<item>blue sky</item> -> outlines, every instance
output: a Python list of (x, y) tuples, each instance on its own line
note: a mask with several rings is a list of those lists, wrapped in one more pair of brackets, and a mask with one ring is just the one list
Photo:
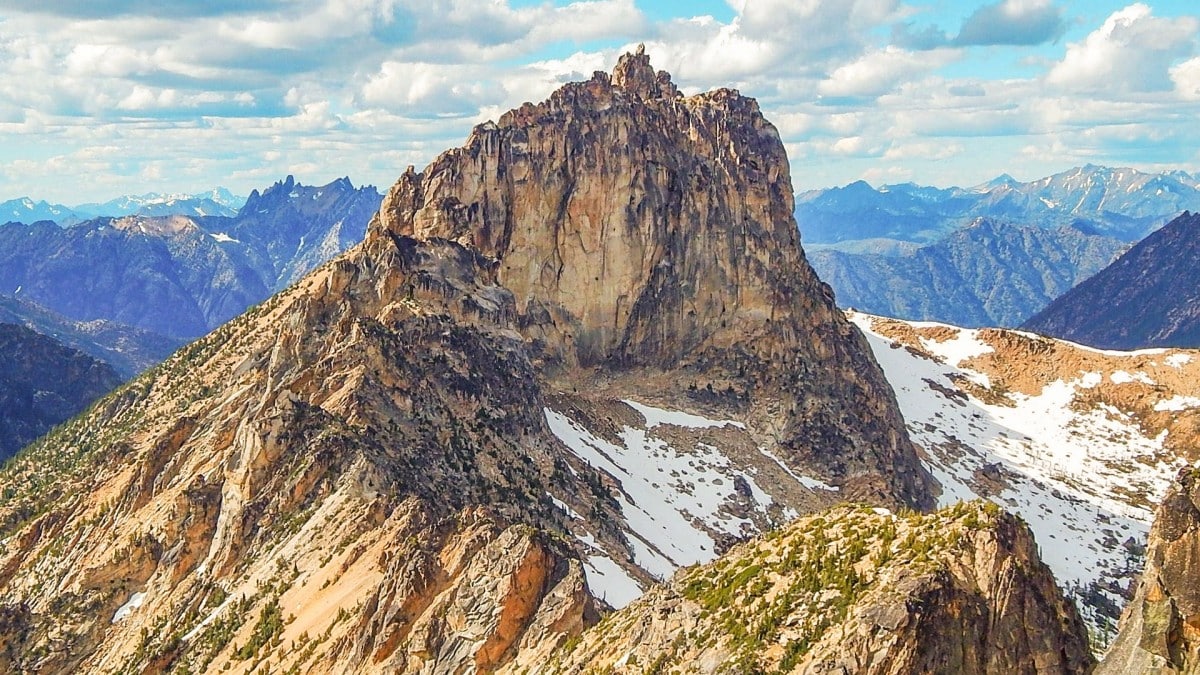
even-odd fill
[(311, 185), (345, 176), (386, 189), (410, 163), (422, 167), (441, 151), (464, 141), (471, 127), (527, 100), (541, 100), (562, 83), (611, 68), (620, 53), (644, 42), (655, 66), (670, 71), (686, 93), (728, 85), (757, 98), (787, 144), (797, 191), (852, 182), (972, 185), (1006, 172), (1026, 181), (1088, 162), (1149, 170), (1200, 168), (1200, 16), (1191, 0), (1124, 2), (1101, 0), (708, 0), (703, 2), (486, 0), (72, 0), (0, 0), (0, 200), (26, 195), (71, 204), (148, 191), (199, 191), (219, 185), (244, 193), (290, 174)]

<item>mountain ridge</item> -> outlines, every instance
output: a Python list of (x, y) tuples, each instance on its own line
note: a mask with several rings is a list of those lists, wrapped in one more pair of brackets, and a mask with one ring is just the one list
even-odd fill
[(834, 287), (840, 305), (875, 314), (920, 321), (939, 321), (963, 327), (1018, 326), (1075, 286), (1105, 267), (1126, 249), (1126, 245), (1114, 238), (1088, 234), (1070, 225), (1053, 229), (1037, 226), (1019, 226), (981, 218), (933, 243), (909, 251), (897, 250), (885, 254), (853, 253), (835, 248), (814, 251), (808, 255), (819, 275)]
[(0, 462), (6, 461), (24, 447), (57, 425), (83, 411), (93, 402), (119, 385), (122, 379), (112, 367), (58, 341), (20, 325), (0, 322)]
[(297, 186), (289, 179), (290, 188), (282, 192), (268, 190), (270, 203), (257, 199), (255, 209), (242, 209), (235, 217), (127, 216), (89, 220), (64, 228), (49, 222), (0, 225), (0, 290), (22, 296), (76, 321), (110, 320), (181, 340), (200, 336), (296, 280), (300, 275), (361, 240), (369, 220), (382, 197), (371, 187), (355, 188), (345, 178), (320, 187)]
[(928, 515), (897, 516), (884, 509), (844, 506), (823, 511), (739, 546), (710, 566), (689, 568), (556, 652), (545, 665), (546, 673), (577, 673), (593, 669), (616, 673), (673, 672), (696, 673), (795, 673), (826, 672), (886, 674), (920, 673), (1084, 673), (1094, 665), (1079, 616), (1054, 585), (1026, 525), (994, 506), (974, 501)]
[(1167, 491), (1177, 470), (1193, 461), (1200, 433), (1200, 351), (1158, 348), (1131, 352), (1105, 351), (1012, 329), (968, 329), (936, 323), (908, 321), (851, 313), (852, 320), (863, 329), (897, 396), (912, 438), (941, 486), (939, 506), (985, 497), (1021, 516), (1030, 525), (1059, 584), (1078, 603), (1099, 651), (1116, 631), (1116, 620), (1135, 589), (1157, 503)]
[(129, 379), (162, 361), (183, 344), (181, 341), (129, 326), (105, 320), (85, 322), (74, 321), (41, 306), (21, 298), (19, 294), (14, 296), (0, 295), (0, 321), (24, 326), (111, 365), (125, 379)]
[[(1101, 348), (1200, 347), (1200, 292), (1196, 291), (1200, 278), (1200, 267), (1195, 263), (1200, 251), (1197, 234), (1200, 227), (1200, 215), (1186, 212), (1140, 242), (1108, 266), (1058, 298), (1023, 324), (1024, 329), (1068, 339)], [(1106, 307), (1104, 312), (1095, 312), (1097, 306)]]

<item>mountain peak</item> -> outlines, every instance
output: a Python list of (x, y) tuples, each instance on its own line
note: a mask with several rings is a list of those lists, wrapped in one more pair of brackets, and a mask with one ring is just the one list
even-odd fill
[[(691, 369), (719, 379), (731, 393), (744, 388), (748, 372), (760, 371), (760, 382), (800, 382), (805, 404), (795, 409), (819, 410), (808, 397), (824, 398), (835, 409), (851, 399), (868, 401), (871, 439), (848, 443), (859, 431), (836, 431), (802, 412), (782, 423), (797, 456), (834, 451), (810, 445), (814, 423), (845, 442), (836, 472), (846, 471), (863, 451), (885, 453), (907, 468), (873, 485), (871, 499), (881, 490), (926, 505), (926, 480), (902, 439), (874, 435), (900, 421), (882, 403), (889, 398), (881, 381), (849, 375), (850, 371), (875, 373), (853, 331), (803, 257), (794, 218), (789, 165), (779, 134), (753, 101), (728, 88), (678, 99), (667, 73), (653, 74), (645, 52), (621, 56), (610, 85), (602, 78), (564, 85), (545, 102), (505, 113), (498, 124), (478, 125), (463, 148), (448, 150), (421, 172), (408, 170), (386, 196), (366, 247), (380, 255), (403, 239), (456, 242), (477, 254), (492, 280), (512, 293), (518, 324), (539, 342), (540, 356), (551, 373)], [(773, 384), (758, 392), (753, 385), (740, 394), (754, 406), (779, 393)], [(831, 353), (818, 357), (805, 335), (829, 335)], [(843, 376), (865, 385), (847, 398), (832, 394)]]
[(672, 98), (678, 97), (680, 93), (672, 82), (669, 74), (664, 71), (655, 71), (651, 65), (649, 57), (645, 52), (645, 45), (639, 44), (635, 53), (627, 53), (620, 57), (612, 75), (612, 84), (615, 88), (622, 89), (643, 99)]
[(998, 176), (977, 187), (976, 190), (990, 191), (1000, 188), (1011, 188), (1020, 185), (1020, 182), (1007, 173), (1003, 173)]
[[(800, 251), (787, 158), (778, 134), (752, 101), (729, 90), (670, 100), (633, 95), (597, 77), (476, 128), (465, 143), (396, 181), (361, 245), (188, 348), (0, 472), (0, 537), (9, 543), (0, 564), (0, 611), (16, 607), (17, 662), (56, 672), (99, 670), (101, 664), (141, 671), (231, 669), (312, 672), (483, 672), (540, 670), (527, 645), (560, 646), (597, 620), (594, 592), (607, 586), (626, 599), (682, 566), (711, 559), (736, 540), (781, 520), (844, 499), (928, 509), (933, 485), (907, 435), (897, 404), (861, 333), (842, 315)], [(645, 94), (647, 66), (636, 53), (621, 80)], [(55, 472), (53, 489), (35, 481), (68, 448), (81, 458)], [(717, 481), (713, 471), (734, 463), (717, 446), (746, 458), (748, 468)], [(785, 487), (766, 500), (754, 488), (756, 475)], [(675, 478), (703, 464), (687, 488)]]

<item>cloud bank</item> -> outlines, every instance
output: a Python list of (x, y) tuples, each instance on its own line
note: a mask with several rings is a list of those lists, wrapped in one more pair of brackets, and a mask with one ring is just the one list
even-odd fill
[(620, 53), (644, 42), (655, 66), (669, 70), (686, 93), (727, 85), (757, 97), (786, 140), (798, 189), (844, 183), (863, 177), (906, 177), (936, 185), (980, 181), (1005, 171), (1032, 178), (1087, 161), (1155, 168), (1199, 168), (1200, 133), (1192, 122), (1200, 110), (1200, 23), (1182, 1), (1107, 5), (1102, 15), (1075, 15), (1053, 0), (1002, 0), (959, 7), (959, 16), (900, 0), (741, 0), (690, 12), (631, 0), (544, 1), (460, 0), (432, 3), (409, 0), (124, 0), (19, 2), (0, 0), (0, 175), (7, 194), (78, 202), (131, 192), (202, 189), (219, 183), (246, 193), (291, 172), (312, 183), (343, 175), (386, 187), (410, 164), (424, 165), (444, 148), (461, 143), (473, 126), (525, 101), (541, 100), (562, 83), (611, 68)]

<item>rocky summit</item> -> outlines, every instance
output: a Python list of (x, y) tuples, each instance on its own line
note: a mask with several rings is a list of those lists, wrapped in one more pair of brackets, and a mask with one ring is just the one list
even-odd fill
[[(752, 100), (727, 89), (685, 98), (640, 50), (604, 73), (476, 128), (465, 146), (445, 153), (420, 173), (410, 169), (392, 189), (363, 243), (128, 384), (12, 460), (0, 479), (0, 670), (50, 672), (271, 672), (532, 673), (575, 660), (580, 646), (604, 639), (604, 617), (687, 566), (709, 562), (759, 532), (848, 499), (874, 503), (833, 512), (840, 556), (805, 547), (793, 532), (780, 541), (800, 550), (788, 564), (831, 568), (803, 598), (773, 572), (752, 581), (769, 629), (755, 638), (774, 642), (792, 664), (826, 662), (834, 649), (864, 660), (889, 643), (890, 664), (1034, 664), (1023, 673), (1087, 669), (1078, 620), (1036, 558), (1026, 529), (995, 513), (964, 510), (937, 520), (892, 524), (881, 509), (925, 509), (933, 504), (932, 479), (917, 458), (890, 390), (861, 333), (840, 312), (804, 260), (795, 231), (787, 164), (779, 137)], [(910, 585), (891, 587), (885, 550), (918, 565)], [(688, 569), (681, 578), (702, 602), (725, 578)], [(878, 620), (831, 612), (824, 623), (804, 607), (879, 607)], [(1005, 638), (1020, 607), (1031, 639)], [(914, 536), (909, 553), (877, 544), (890, 528), (900, 548)]]
[(816, 277), (799, 247), (788, 162), (776, 129), (763, 117), (755, 101), (728, 89), (683, 98), (664, 72), (654, 72), (645, 53), (624, 55), (612, 75), (597, 72), (590, 81), (566, 85), (540, 105), (526, 105), (474, 130), (463, 148), (446, 152), (421, 173), (408, 170), (383, 201), (372, 251), (409, 240), (454, 242), (477, 255), (504, 295), (516, 326), (535, 348), (544, 373), (559, 385), (628, 379), (645, 381), (644, 371), (677, 373), (671, 380), (707, 392), (712, 404), (746, 419), (772, 439), (788, 461), (804, 463), (851, 497), (930, 506), (929, 481), (906, 438), (892, 396), (862, 337), (836, 309), (830, 289)]

